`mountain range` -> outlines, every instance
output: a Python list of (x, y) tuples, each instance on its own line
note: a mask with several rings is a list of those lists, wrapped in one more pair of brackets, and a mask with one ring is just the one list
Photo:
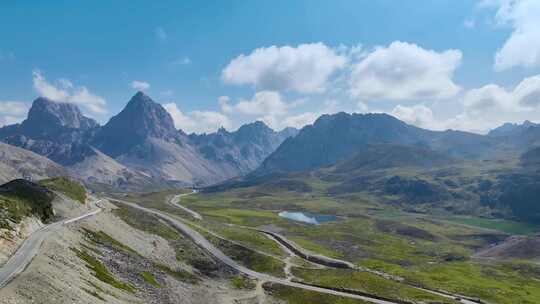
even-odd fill
[(189, 135), (175, 128), (172, 117), (164, 108), (142, 92), (138, 92), (129, 101), (123, 110), (102, 126), (92, 119), (84, 116), (76, 105), (57, 102), (41, 97), (34, 101), (26, 119), (21, 123), (0, 128), (0, 140), (7, 144), (28, 150), (45, 157), (63, 166), (73, 175), (90, 184), (116, 188), (134, 189), (179, 186), (206, 185), (219, 182), (246, 173), (255, 168), (287, 137), (295, 134), (296, 129), (286, 129), (280, 133), (274, 131), (261, 122), (244, 125), (233, 133), (222, 129), (213, 134)]
[(304, 171), (334, 164), (363, 150), (369, 145), (376, 144), (390, 144), (422, 146), (458, 159), (475, 159), (495, 157), (499, 150), (500, 141), (496, 138), (465, 132), (449, 130), (445, 131), (433, 131), (419, 128), (405, 123), (392, 116), (385, 114), (356, 114), (338, 113), (333, 115), (324, 115), (317, 119), (314, 124), (304, 127), (297, 136), (288, 138), (283, 144), (264, 161), (258, 171), (259, 173)]
[(221, 128), (216, 132), (208, 134), (188, 134), (175, 128), (172, 117), (161, 105), (142, 92), (137, 92), (120, 112), (102, 126), (92, 119), (84, 116), (76, 105), (56, 102), (40, 96), (34, 101), (26, 119), (21, 123), (0, 128), (0, 140), (4, 142), (2, 146), (4, 165), (9, 164), (19, 177), (23, 174), (12, 167), (21, 157), (6, 157), (23, 153), (30, 163), (43, 163), (34, 171), (36, 176), (43, 176), (43, 168), (54, 168), (53, 173), (67, 172), (93, 186), (131, 190), (163, 188), (179, 186), (205, 186), (217, 184), (233, 178), (248, 176), (242, 180), (299, 172), (305, 172), (335, 165), (336, 172), (353, 172), (394, 167), (431, 167), (451, 163), (500, 159), (519, 156), (532, 148), (540, 145), (540, 125), (530, 122), (520, 124), (506, 124), (484, 135), (452, 130), (432, 131), (413, 126), (387, 114), (353, 114), (341, 113), (320, 116), (314, 123), (299, 130), (291, 128), (276, 132), (260, 121), (247, 124), (232, 132)]

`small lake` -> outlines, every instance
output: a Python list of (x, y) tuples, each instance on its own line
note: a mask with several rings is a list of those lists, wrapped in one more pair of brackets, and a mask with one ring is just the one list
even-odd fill
[(326, 222), (332, 221), (336, 221), (338, 219), (336, 216), (332, 215), (314, 214), (306, 212), (295, 212), (283, 211), (278, 214), (281, 217), (300, 222), (316, 225)]

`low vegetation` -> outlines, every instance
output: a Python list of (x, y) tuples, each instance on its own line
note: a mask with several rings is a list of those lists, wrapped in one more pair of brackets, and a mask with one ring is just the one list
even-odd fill
[(284, 268), (285, 264), (279, 260), (270, 256), (254, 251), (242, 246), (223, 239), (218, 238), (208, 234), (204, 236), (215, 246), (228, 256), (242, 265), (248, 268), (258, 272), (270, 274), (279, 277), (285, 277)]
[(0, 186), (0, 228), (13, 230), (11, 223), (18, 223), (28, 216), (35, 216), (45, 223), (51, 221), (54, 215), (52, 204), (55, 195), (45, 187), (41, 186), (25, 180), (15, 180)]
[(101, 281), (110, 285), (116, 288), (127, 291), (127, 292), (134, 293), (136, 289), (133, 285), (119, 281), (111, 274), (107, 267), (92, 255), (84, 250), (80, 250), (73, 247), (72, 249), (78, 257), (86, 263), (86, 267), (90, 269), (93, 273), (95, 277)]
[(457, 303), (457, 302), (446, 298), (425, 292), (397, 282), (387, 280), (374, 274), (352, 270), (338, 269), (313, 269), (293, 268), (293, 274), (297, 277), (308, 283), (328, 287), (338, 286), (344, 288), (356, 290), (381, 297), (385, 297), (389, 299), (397, 300), (430, 302), (443, 303)]
[(353, 299), (330, 295), (312, 291), (290, 287), (278, 284), (269, 283), (265, 283), (263, 286), (266, 292), (274, 297), (282, 300), (289, 304), (303, 304), (307, 303), (328, 304), (366, 304), (367, 302), (360, 300)]
[(145, 280), (144, 281), (153, 286), (157, 288), (161, 288), (161, 286), (157, 281), (155, 277), (152, 273), (147, 271), (144, 271), (140, 273), (141, 277)]
[(234, 288), (239, 289), (253, 290), (256, 286), (255, 282), (247, 277), (242, 275), (237, 275), (231, 279), (231, 282)]
[(68, 197), (83, 204), (85, 203), (86, 199), (86, 190), (84, 186), (78, 182), (65, 177), (56, 177), (39, 181), (39, 184), (43, 185), (52, 190), (60, 192), (64, 194)]

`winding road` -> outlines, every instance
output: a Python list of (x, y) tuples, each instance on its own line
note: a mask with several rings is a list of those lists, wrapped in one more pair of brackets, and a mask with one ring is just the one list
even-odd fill
[[(266, 230), (262, 230), (250, 227), (235, 225), (235, 226), (260, 232), (265, 234), (282, 246), (291, 254), (316, 264), (328, 267), (338, 268), (353, 269), (361, 271), (366, 271), (382, 277), (386, 279), (400, 282), (404, 279), (391, 275), (370, 269), (360, 268), (347, 261), (340, 260), (313, 253), (301, 247), (280, 234)], [(478, 304), (483, 302), (478, 300), (466, 298), (465, 296), (452, 294), (446, 292), (422, 288), (417, 286), (407, 285), (413, 288), (420, 290), (446, 298), (456, 300), (463, 304)], [(176, 195), (169, 201), (170, 204), (185, 211), (198, 220), (202, 220), (202, 215), (184, 206), (180, 205), (180, 198), (198, 192), (194, 189), (191, 193), (187, 193)], [(287, 281), (290, 281), (290, 277), (288, 277)]]
[(226, 265), (239, 272), (261, 281), (275, 283), (291, 287), (303, 289), (336, 296), (361, 300), (371, 303), (380, 304), (400, 304), (397, 302), (380, 299), (374, 297), (359, 295), (351, 293), (338, 291), (326, 288), (307, 285), (300, 283), (288, 281), (288, 280), (257, 272), (240, 265), (222, 252), (212, 244), (198, 232), (180, 220), (165, 213), (157, 210), (143, 207), (135, 203), (130, 202), (113, 198), (105, 198), (111, 201), (120, 203), (128, 206), (157, 216), (164, 220), (190, 238), (201, 248), (205, 250)]
[[(95, 215), (102, 210), (99, 208), (97, 209), (74, 218), (53, 223), (45, 226), (34, 232), (30, 235), (10, 258), (0, 269), (0, 288), (4, 287), (27, 267), (38, 253), (42, 243), (50, 234), (54, 229)], [(97, 205), (101, 200), (98, 200), (95, 205)]]
[(179, 194), (174, 196), (173, 197), (169, 202), (171, 205), (184, 211), (188, 213), (194, 218), (198, 220), (202, 220), (202, 216), (199, 213), (179, 204), (181, 197), (197, 193), (199, 191), (195, 190), (192, 190), (192, 192), (188, 193)]

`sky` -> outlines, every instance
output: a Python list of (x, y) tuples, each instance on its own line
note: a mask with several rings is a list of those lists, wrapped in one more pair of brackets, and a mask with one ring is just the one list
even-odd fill
[(312, 123), (319, 115), (340, 112), (384, 112), (420, 127), (437, 130), (456, 129), (482, 133), (505, 122), (540, 121), (540, 1), (536, 0), (389, 0), (367, 1), (354, 0), (194, 1), (103, 1), (0, 1), (0, 126), (23, 121), (33, 100), (40, 95), (56, 101), (77, 104), (85, 114), (103, 124), (122, 109), (136, 91), (141, 90), (163, 105), (172, 116), (177, 127), (187, 132), (209, 133), (222, 126), (233, 131), (243, 123), (260, 120), (277, 130), (290, 126), (299, 127)]

